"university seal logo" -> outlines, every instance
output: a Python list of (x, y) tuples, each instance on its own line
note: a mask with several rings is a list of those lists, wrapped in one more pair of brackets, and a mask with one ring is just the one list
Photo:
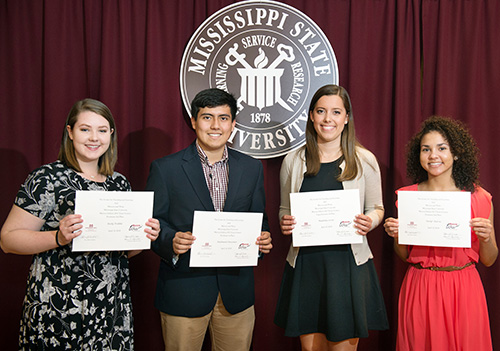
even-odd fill
[(305, 130), (310, 99), (316, 90), (325, 84), (338, 84), (338, 68), (335, 55), (329, 41), (319, 27), (307, 16), (291, 6), (274, 1), (250, 0), (229, 5), (210, 16), (192, 36), (183, 54), (180, 73), (180, 87), (184, 105), (190, 115), (190, 102), (200, 90), (217, 87), (233, 94), (238, 100), (238, 111), (236, 127), (229, 140), (229, 147), (258, 158), (269, 158), (281, 156), (305, 144)]

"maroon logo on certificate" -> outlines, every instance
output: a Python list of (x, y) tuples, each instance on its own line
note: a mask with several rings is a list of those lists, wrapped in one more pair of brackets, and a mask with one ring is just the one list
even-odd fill
[(308, 228), (312, 226), (308, 223), (308, 222), (304, 222), (301, 226), (303, 228)]
[(308, 116), (309, 101), (317, 89), (325, 84), (338, 84), (338, 68), (335, 55), (328, 39), (318, 26), (303, 13), (288, 5), (275, 1), (250, 0), (235, 3), (220, 10), (205, 20), (192, 36), (183, 54), (180, 72), (180, 89), (185, 108), (190, 115), (190, 102), (199, 91), (208, 88), (219, 88), (232, 94), (237, 98), (238, 112), (236, 126), (228, 142), (229, 147), (258, 158), (269, 158), (281, 156), (305, 144), (305, 129)]
[(250, 244), (248, 243), (240, 243), (238, 249), (246, 249), (250, 247)]
[(94, 232), (98, 229), (97, 228), (94, 224), (90, 224), (85, 227), (84, 228), (86, 232)]
[(352, 221), (342, 221), (339, 223), (339, 227), (347, 227), (351, 226)]

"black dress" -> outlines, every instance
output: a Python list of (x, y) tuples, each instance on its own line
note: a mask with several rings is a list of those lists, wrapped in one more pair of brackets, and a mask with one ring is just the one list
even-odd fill
[[(376, 271), (372, 259), (357, 267), (350, 245), (330, 245), (322, 246), (301, 247), (294, 268), (286, 263), (274, 322), (285, 330), (285, 335), (293, 337), (311, 333), (323, 333), (329, 341), (336, 342), (352, 338), (368, 337), (368, 329), (377, 330), (388, 329), (388, 322), (382, 294)], [(340, 170), (341, 159), (332, 162), (322, 164), (317, 176), (304, 178), (300, 192), (344, 189), (342, 183), (336, 180)]]
[[(127, 252), (72, 252), (70, 245), (58, 248), (34, 255), (28, 278), (26, 295), (24, 299), (19, 341), (19, 350), (134, 350), (132, 308), (129, 281), (129, 272)], [(75, 190), (130, 191), (130, 185), (126, 178), (116, 172), (102, 183), (87, 180), (60, 162), (55, 162), (41, 167), (30, 174), (18, 192), (15, 204), (21, 208), (45, 221), (41, 231), (56, 230), (61, 219), (74, 211)]]

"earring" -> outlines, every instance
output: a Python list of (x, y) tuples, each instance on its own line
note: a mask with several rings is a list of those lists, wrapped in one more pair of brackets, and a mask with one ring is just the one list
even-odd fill
[(345, 124), (348, 124), (348, 121), (345, 121)]
[(458, 160), (458, 156), (454, 156), (454, 160), (457, 161)]

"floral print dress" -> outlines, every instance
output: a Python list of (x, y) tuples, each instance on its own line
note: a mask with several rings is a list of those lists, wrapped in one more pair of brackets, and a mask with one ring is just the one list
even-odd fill
[[(133, 350), (133, 324), (127, 252), (71, 252), (71, 244), (34, 255), (28, 278), (26, 295), (24, 300), (19, 339), (20, 350)], [(88, 180), (58, 161), (41, 167), (30, 174), (20, 189), (15, 200), (15, 205), (44, 220), (42, 231), (57, 230), (60, 220), (74, 211), (75, 190), (130, 191), (130, 184), (124, 176), (116, 172), (101, 183)]]

